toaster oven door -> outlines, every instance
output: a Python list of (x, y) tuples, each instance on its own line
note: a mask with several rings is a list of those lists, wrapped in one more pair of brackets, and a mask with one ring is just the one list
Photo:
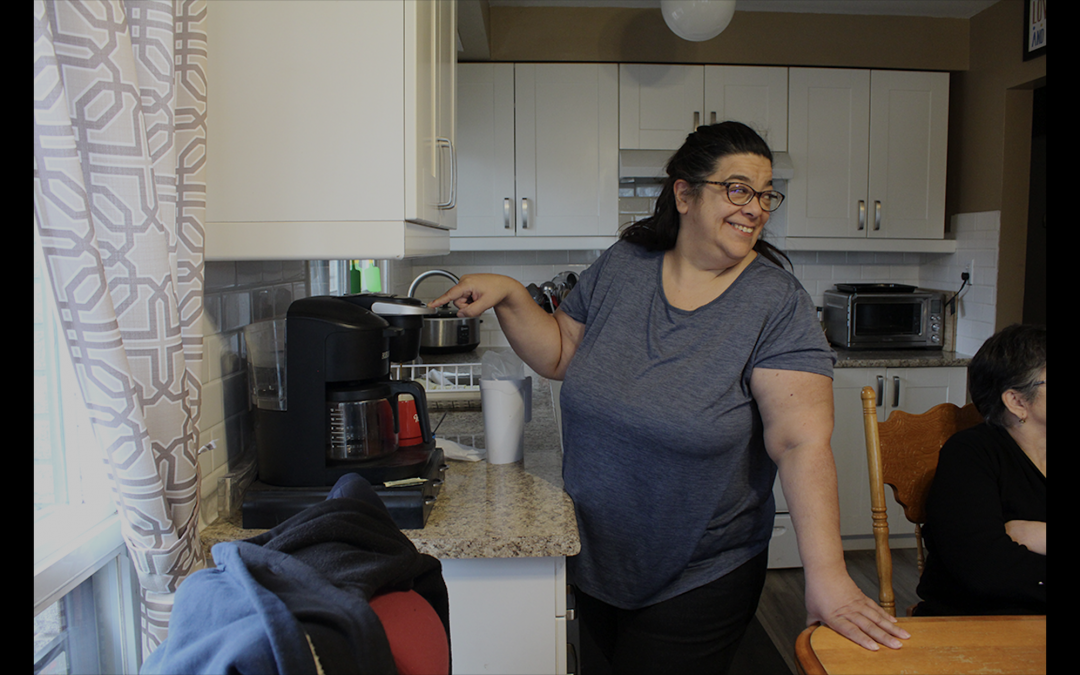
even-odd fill
[(875, 297), (855, 296), (852, 300), (849, 331), (851, 348), (901, 348), (929, 346), (927, 298), (907, 296)]

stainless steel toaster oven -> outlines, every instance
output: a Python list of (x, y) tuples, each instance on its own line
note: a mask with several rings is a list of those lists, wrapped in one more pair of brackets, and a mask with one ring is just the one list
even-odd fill
[(941, 349), (944, 341), (944, 293), (898, 284), (837, 284), (835, 289), (824, 292), (823, 320), (826, 336), (833, 345), (849, 349)]

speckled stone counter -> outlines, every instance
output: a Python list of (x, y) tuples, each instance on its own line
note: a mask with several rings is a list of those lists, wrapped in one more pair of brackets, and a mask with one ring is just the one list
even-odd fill
[(965, 367), (970, 363), (971, 357), (948, 351), (934, 350), (848, 350), (840, 348), (834, 348), (837, 354), (836, 368), (919, 367)]
[[(526, 424), (524, 458), (520, 462), (504, 465), (490, 465), (486, 462), (449, 461), (444, 484), (423, 529), (403, 531), (420, 551), (442, 559), (570, 556), (578, 553), (580, 546), (572, 502), (561, 487), (561, 451), (548, 380), (534, 377), (532, 421)], [(432, 412), (431, 423), (439, 425), (436, 436), (480, 448), (484, 447), (482, 412), (464, 412)], [(215, 543), (251, 537), (265, 530), (242, 529), (238, 512), (205, 528), (201, 536), (207, 555)], [(474, 352), (471, 359), (480, 360)]]

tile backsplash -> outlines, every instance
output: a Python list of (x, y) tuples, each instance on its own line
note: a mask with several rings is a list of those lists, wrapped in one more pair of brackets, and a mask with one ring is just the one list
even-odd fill
[(244, 345), (242, 331), (245, 326), (255, 321), (283, 316), (292, 300), (309, 295), (309, 263), (302, 261), (240, 261), (236, 262), (208, 262), (205, 267), (202, 401), (200, 425), (200, 441), (204, 445), (212, 442), (213, 448), (199, 456), (202, 479), (202, 519), (204, 523), (213, 522), (223, 505), (224, 496), (217, 488), (224, 477), (248, 463), (254, 455), (254, 441), (251, 421)]
[[(202, 443), (214, 442), (214, 449), (201, 455), (203, 482), (203, 521), (213, 522), (226, 497), (217, 490), (220, 481), (253, 457), (254, 441), (249, 410), (242, 328), (253, 321), (283, 316), (293, 299), (330, 292), (336, 287), (337, 263), (317, 262), (273, 261), (265, 262), (212, 262), (206, 264), (203, 398), (201, 432)], [(955, 254), (911, 253), (789, 252), (795, 274), (819, 306), (824, 292), (840, 282), (863, 281), (904, 283), (956, 293), (965, 265), (973, 265), (971, 284), (960, 292), (956, 316), (956, 352), (971, 355), (994, 332), (1000, 212), (960, 214), (951, 219), (950, 235), (958, 240)], [(444, 269), (456, 275), (485, 272), (508, 275), (526, 284), (540, 284), (565, 271), (581, 272), (600, 256), (601, 251), (462, 252), (402, 261), (380, 261), (384, 291), (405, 296), (415, 276), (430, 269)], [(621, 223), (646, 215), (651, 211), (649, 187), (622, 185)], [(482, 316), (481, 347), (509, 347), (492, 310)], [(426, 279), (417, 287), (416, 296), (427, 301), (440, 296), (452, 283), (438, 276)], [(785, 229), (783, 206), (767, 227), (778, 237)]]

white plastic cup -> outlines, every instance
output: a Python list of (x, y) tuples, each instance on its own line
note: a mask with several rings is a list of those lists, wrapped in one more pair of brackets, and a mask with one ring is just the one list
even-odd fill
[(524, 424), (531, 419), (532, 377), (526, 377), (519, 380), (480, 380), (481, 401), (485, 431), (485, 445), (487, 452), (487, 459), (490, 464), (503, 464), (512, 463), (523, 459), (524, 440)]

